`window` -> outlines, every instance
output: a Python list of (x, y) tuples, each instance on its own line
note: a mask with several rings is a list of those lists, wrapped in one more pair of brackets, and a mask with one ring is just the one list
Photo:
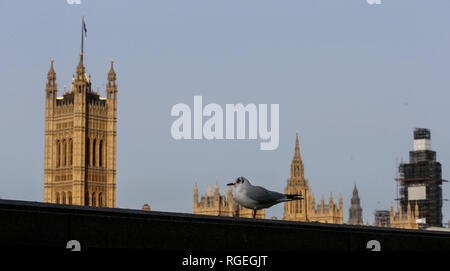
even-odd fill
[(72, 202), (72, 193), (70, 191), (66, 194), (68, 194), (68, 204), (70, 204), (71, 206)]
[(61, 151), (61, 147), (60, 142), (58, 139), (56, 142), (56, 148), (57, 150), (56, 157), (57, 155), (56, 160), (56, 167), (60, 167), (60, 163)]
[(69, 165), (72, 166), (73, 160), (73, 143), (72, 139), (69, 139)]
[(62, 192), (62, 204), (66, 204), (66, 197), (65, 192)]
[(63, 144), (62, 142), (63, 146), (63, 166), (66, 166), (67, 164), (67, 144), (66, 140), (63, 140)]
[(58, 192), (56, 192), (56, 197), (55, 195), (56, 199), (56, 204), (60, 204), (60, 197)]
[(86, 164), (89, 165), (90, 165), (90, 160), (91, 162), (90, 155), (90, 142), (89, 138), (87, 138), (86, 145)]
[(103, 140), (100, 140), (99, 143), (99, 167), (102, 167), (103, 165)]
[(95, 168), (96, 164), (96, 139), (93, 140), (92, 153), (92, 164)]

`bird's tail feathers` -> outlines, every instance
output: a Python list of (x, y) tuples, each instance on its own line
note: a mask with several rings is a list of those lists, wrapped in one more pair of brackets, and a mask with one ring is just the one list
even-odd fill
[(304, 199), (301, 194), (285, 194), (288, 199), (291, 200), (299, 200)]

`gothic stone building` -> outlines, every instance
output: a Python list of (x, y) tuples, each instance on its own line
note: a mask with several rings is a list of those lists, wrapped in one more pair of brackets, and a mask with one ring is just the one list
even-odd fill
[(70, 91), (64, 92), (62, 97), (57, 97), (56, 75), (52, 58), (46, 86), (45, 129), (44, 196), (44, 202), (60, 204), (67, 204), (91, 206), (116, 207), (116, 144), (117, 122), (117, 94), (116, 75), (111, 60), (111, 67), (108, 75), (106, 89), (106, 98), (100, 97), (99, 93), (92, 91), (91, 86), (91, 78), (86, 75), (83, 59), (83, 54), (81, 53), (76, 73), (73, 77)]
[(417, 201), (413, 209), (408, 201), (406, 212), (404, 212), (399, 204), (398, 208), (398, 212), (394, 212), (394, 207), (391, 203), (390, 212), (390, 227), (394, 228), (413, 229), (419, 229), (419, 224), (417, 223), (417, 219), (419, 219), (419, 207)]
[[(236, 203), (233, 198), (232, 188), (233, 187), (229, 186), (227, 196), (220, 194), (218, 184), (216, 183), (214, 195), (213, 196), (210, 185), (206, 194), (199, 199), (197, 183), (194, 188), (194, 207), (193, 214), (211, 215), (218, 216), (241, 217), (252, 218), (252, 209), (247, 209)], [(256, 218), (265, 219), (265, 209), (257, 210)]]
[(343, 224), (343, 208), (342, 195), (339, 199), (339, 206), (334, 203), (332, 194), (330, 193), (329, 201), (326, 205), (323, 197), (322, 196), (320, 204), (316, 205), (314, 196), (311, 196), (308, 180), (304, 176), (304, 168), (300, 152), (298, 134), (297, 132), (296, 140), (295, 153), (291, 165), (291, 177), (288, 179), (285, 191), (286, 194), (302, 194), (305, 200), (299, 200), (286, 202), (284, 206), (284, 220), (303, 221), (327, 223)]

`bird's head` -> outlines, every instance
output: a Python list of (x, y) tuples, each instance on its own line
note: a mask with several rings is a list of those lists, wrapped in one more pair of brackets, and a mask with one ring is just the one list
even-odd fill
[(239, 177), (234, 181), (236, 182), (226, 184), (229, 186), (235, 186), (237, 189), (239, 186), (246, 185), (250, 185), (250, 182), (244, 177)]

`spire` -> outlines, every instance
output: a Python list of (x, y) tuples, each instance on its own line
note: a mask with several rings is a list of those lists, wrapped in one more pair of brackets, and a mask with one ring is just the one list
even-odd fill
[(108, 81), (116, 81), (116, 74), (114, 70), (114, 59), (111, 59), (111, 65), (110, 70), (108, 74)]
[(47, 88), (49, 90), (56, 90), (56, 75), (53, 64), (54, 60), (55, 59), (51, 58), (51, 65), (48, 73)]
[(54, 68), (53, 67), (53, 58), (54, 57), (50, 58), (50, 70), (48, 71), (47, 78), (47, 84), (46, 89), (47, 95), (46, 93), (47, 98), (49, 101), (51, 100), (55, 101), (56, 99), (56, 94), (57, 90), (56, 83), (56, 73)]
[(415, 203), (414, 217), (417, 219), (419, 218), (419, 207), (417, 201)]
[(114, 70), (114, 61), (115, 60), (111, 59), (111, 65), (107, 80), (108, 80), (106, 86), (107, 98), (110, 99), (116, 99), (117, 86), (116, 85), (116, 74)]
[(55, 79), (56, 75), (56, 74), (54, 70), (54, 65), (53, 67), (54, 60), (52, 56), (50, 60), (51, 61), (51, 65), (50, 69), (48, 73), (48, 79)]
[(80, 52), (80, 58), (79, 63), (77, 67), (77, 78), (80, 79), (84, 78), (85, 73), (85, 69), (83, 61), (83, 52)]
[(300, 149), (299, 144), (298, 131), (296, 134), (296, 144), (295, 149), (294, 160), (301, 160)]
[(211, 193), (212, 195), (211, 190), (211, 185), (208, 186), (207, 196), (210, 197), (211, 197)]
[(292, 161), (291, 168), (291, 179), (295, 179), (296, 182), (299, 182), (305, 185), (304, 174), (304, 168), (302, 160), (300, 153), (299, 140), (298, 135), (298, 131), (296, 134), (296, 138), (295, 153)]
[(218, 181), (216, 180), (215, 190), (214, 195), (215, 198), (219, 198), (220, 194), (219, 190)]
[(358, 197), (358, 191), (356, 186), (356, 182), (354, 185), (353, 193), (353, 197)]

